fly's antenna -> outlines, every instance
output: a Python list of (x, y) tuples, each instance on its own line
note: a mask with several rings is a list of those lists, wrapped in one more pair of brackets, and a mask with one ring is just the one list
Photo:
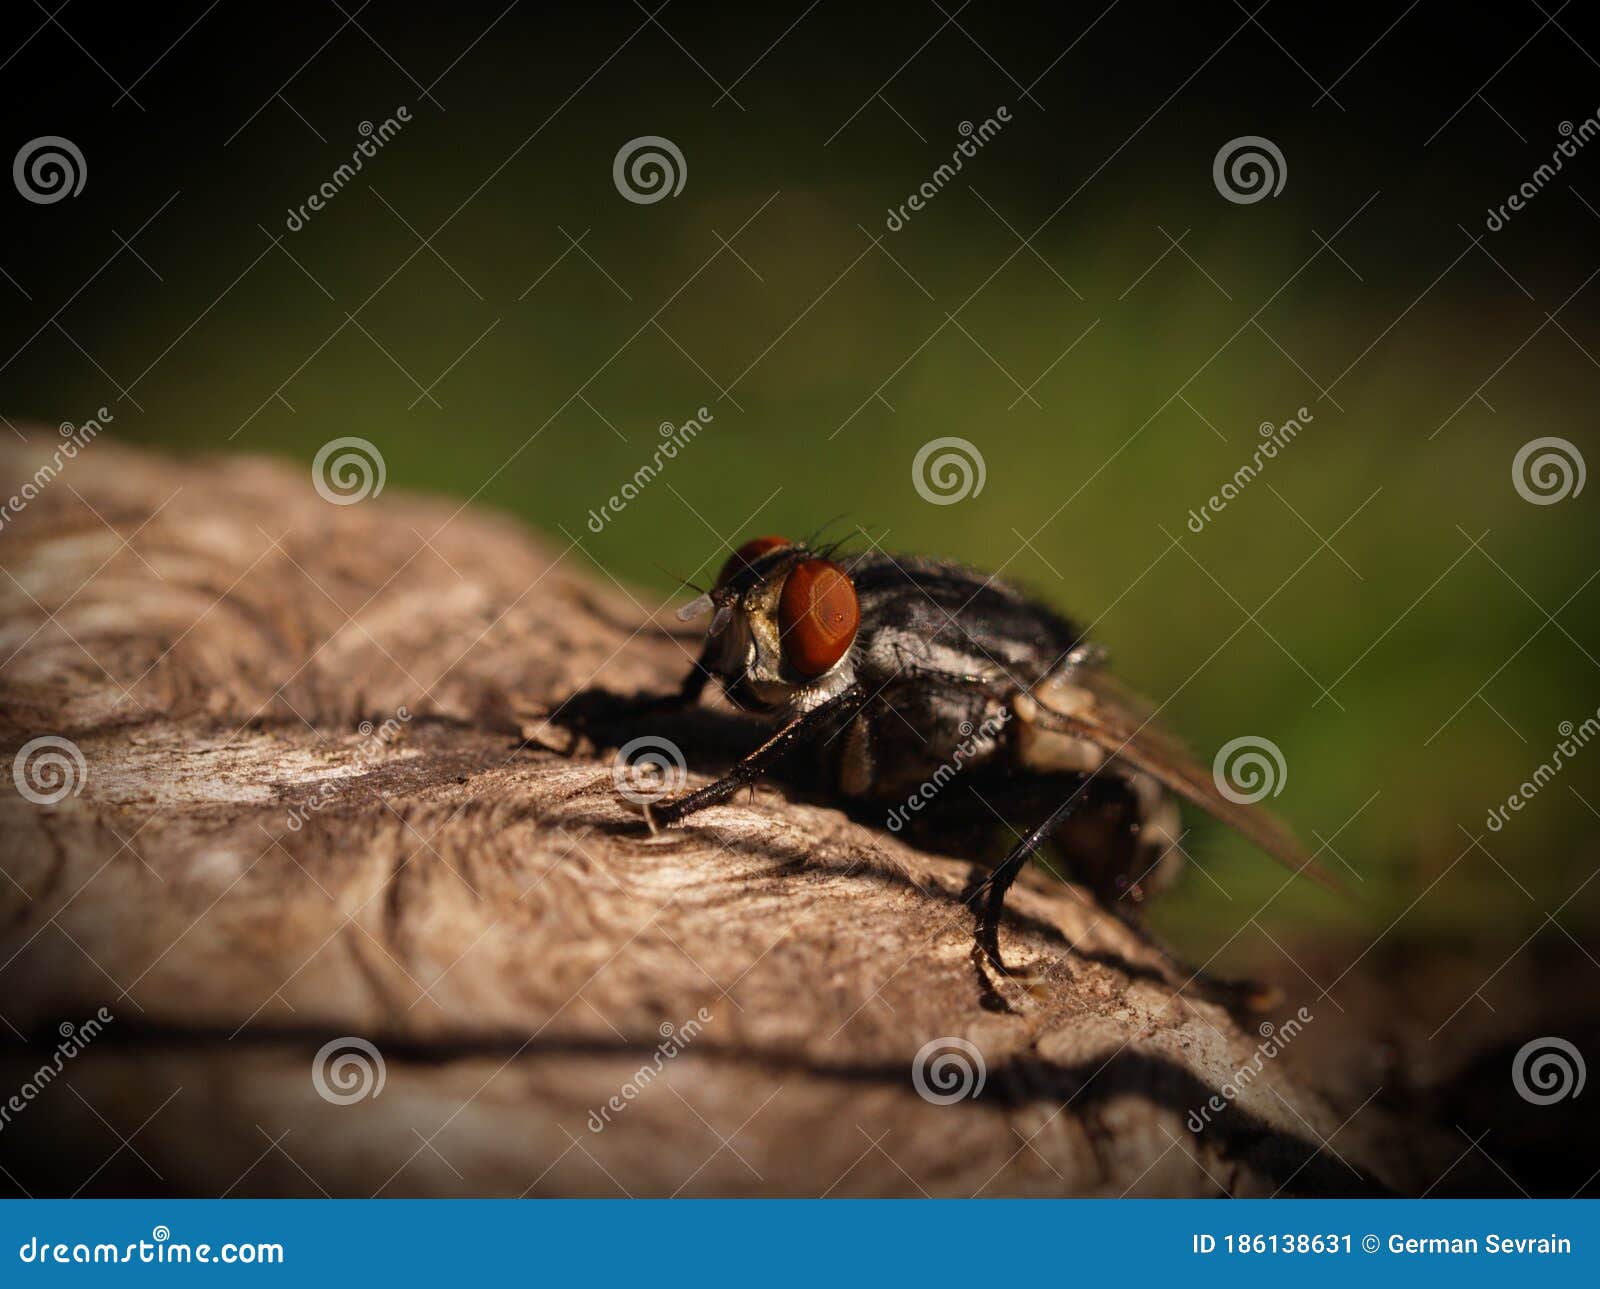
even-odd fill
[(680, 588), (690, 590), (702, 595), (707, 594), (706, 589), (689, 579), (678, 575), (663, 565), (655, 562), (654, 567), (672, 581), (679, 583)]

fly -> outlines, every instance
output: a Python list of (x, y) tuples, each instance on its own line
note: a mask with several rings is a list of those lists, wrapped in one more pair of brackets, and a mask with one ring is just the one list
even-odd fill
[[(851, 800), (895, 804), (894, 823), (933, 827), (946, 842), (956, 826), (992, 829), (1000, 805), (1028, 814), (1031, 828), (966, 895), (976, 917), (974, 958), (1009, 976), (998, 941), (1006, 894), (1027, 861), (1050, 844), (1075, 876), (1112, 908), (1126, 908), (1169, 886), (1182, 866), (1179, 799), (1201, 807), (1283, 863), (1332, 889), (1341, 889), (1271, 813), (1223, 795), (1215, 781), (1106, 669), (1106, 655), (1063, 616), (996, 578), (950, 562), (873, 551), (835, 560), (836, 551), (768, 535), (745, 543), (727, 560), (712, 588), (678, 613), (681, 620), (711, 614), (703, 650), (672, 701), (692, 705), (713, 678), (738, 707), (782, 718), (774, 734), (707, 787), (643, 806), (652, 831), (677, 824), (759, 779), (783, 758), (807, 750), (827, 789)], [(957, 775), (972, 791), (963, 793), (947, 781)]]

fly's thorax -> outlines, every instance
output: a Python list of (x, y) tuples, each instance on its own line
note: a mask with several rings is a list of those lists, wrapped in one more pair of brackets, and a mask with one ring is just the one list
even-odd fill
[(992, 664), (979, 651), (932, 637), (929, 633), (869, 611), (869, 619), (864, 622), (857, 642), (858, 666), (864, 678), (875, 685), (890, 683), (905, 675), (960, 677), (992, 669)]
[[(1069, 653), (1079, 632), (1047, 606), (1029, 598), (997, 577), (944, 561), (870, 552), (848, 563), (860, 600), (863, 638), (871, 627), (879, 639), (871, 659), (880, 683), (900, 667), (917, 671), (1029, 685)], [(873, 683), (862, 664), (863, 682)]]

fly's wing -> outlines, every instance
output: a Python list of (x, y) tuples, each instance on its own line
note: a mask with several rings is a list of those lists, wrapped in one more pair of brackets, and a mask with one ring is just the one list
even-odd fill
[(1045, 678), (1030, 692), (1040, 708), (1038, 723), (1089, 741), (1108, 756), (1155, 777), (1163, 785), (1237, 831), (1280, 862), (1333, 891), (1349, 895), (1347, 887), (1315, 862), (1288, 828), (1270, 812), (1252, 804), (1231, 801), (1220, 792), (1210, 771), (1197, 763), (1181, 743), (1154, 720), (1149, 704), (1101, 669), (1091, 665), (1067, 669)]

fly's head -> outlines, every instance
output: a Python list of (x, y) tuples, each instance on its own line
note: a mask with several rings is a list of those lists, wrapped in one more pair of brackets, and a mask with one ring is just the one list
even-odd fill
[(710, 611), (711, 617), (703, 663), (719, 679), (732, 701), (754, 710), (808, 710), (841, 692), (855, 679), (851, 653), (861, 621), (856, 591), (846, 569), (797, 542), (767, 535), (744, 543), (725, 563), (713, 588), (679, 612), (683, 620)]

